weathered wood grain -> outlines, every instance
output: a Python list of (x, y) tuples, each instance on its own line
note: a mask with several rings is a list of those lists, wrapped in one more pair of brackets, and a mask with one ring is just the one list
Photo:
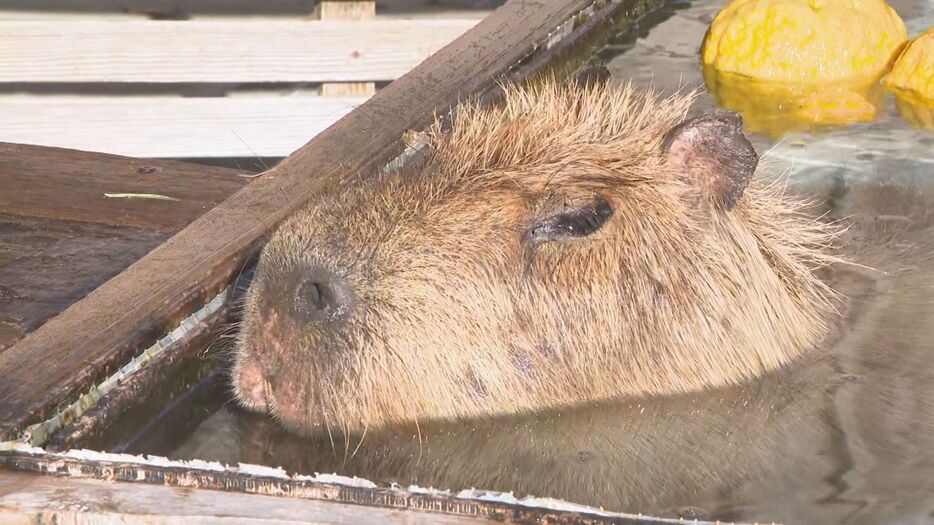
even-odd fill
[(526, 78), (547, 63), (549, 59), (583, 37), (598, 22), (620, 11), (637, 12), (647, 5), (639, 0), (595, 4), (590, 0), (511, 0), (460, 38), (367, 101), (269, 172), (214, 208), (132, 266), (0, 355), (0, 436), (13, 437), (28, 423), (48, 417), (58, 406), (124, 362), (142, 346), (163, 334), (171, 326), (226, 286), (252, 248), (277, 222), (321, 192), (373, 171), (402, 151), (401, 138), (405, 130), (425, 128), (435, 113), (442, 113), (468, 94), (486, 93), (484, 100), (495, 100), (495, 82), (507, 74), (512, 81)]
[[(164, 160), (145, 160), (79, 151), (0, 142), (0, 215), (92, 223), (107, 226), (176, 231), (219, 203), (249, 182), (252, 174), (231, 169)], [(175, 200), (130, 197), (133, 194), (161, 195)], [(123, 197), (106, 197), (108, 195), (128, 195)]]
[[(0, 353), (50, 318), (59, 313), (120, 272), (171, 236), (172, 230), (153, 230), (51, 220), (37, 220), (0, 214), (0, 328)], [(31, 371), (23, 370), (22, 374), (28, 377)]]
[[(0, 143), (0, 353), (20, 339), (146, 254), (177, 231), (242, 187), (250, 180), (243, 171), (169, 161), (150, 161), (52, 148)], [(169, 197), (176, 200), (137, 198), (143, 195)]]
[(375, 0), (316, 0), (314, 10), (314, 15), (317, 20), (361, 20), (374, 18), (376, 13), (376, 4)]
[(259, 523), (272, 525), (325, 524), (380, 524), (384, 523), (458, 525), (489, 523), (480, 517), (451, 516), (319, 501), (198, 489), (108, 482), (96, 480), (59, 478), (26, 473), (8, 472), (0, 475), (0, 522), (9, 525), (33, 525), (45, 523), (59, 523), (77, 525), (174, 525), (181, 523), (188, 525), (241, 525)]
[[(376, 12), (376, 0), (318, 0), (315, 4), (314, 17), (318, 20), (366, 20), (375, 18)], [(320, 93), (325, 96), (371, 96), (375, 91), (375, 82), (348, 83), (323, 83), (320, 87)]]
[[(35, 455), (0, 452), (0, 466), (26, 472), (40, 472), (52, 475), (40, 478), (14, 474), (5, 480), (0, 475), (0, 508), (25, 506), (34, 510), (43, 506), (61, 508), (61, 502), (81, 505), (69, 510), (89, 512), (91, 516), (117, 508), (158, 516), (183, 517), (187, 511), (198, 517), (217, 511), (220, 506), (207, 500), (232, 503), (228, 516), (245, 512), (242, 506), (265, 511), (261, 520), (291, 518), (287, 511), (296, 512), (315, 523), (469, 523), (478, 520), (520, 524), (545, 523), (560, 525), (581, 524), (649, 525), (676, 524), (678, 520), (596, 512), (582, 507), (569, 506), (564, 510), (464, 497), (441, 493), (410, 492), (405, 489), (330, 483), (251, 473), (240, 469), (208, 470), (155, 465), (106, 459), (81, 459), (44, 454)], [(67, 490), (41, 489), (52, 486), (61, 487), (68, 486), (88, 498), (75, 497)], [(29, 503), (29, 494), (38, 495), (40, 503)], [(105, 486), (93, 480), (111, 481)], [(41, 517), (55, 518), (55, 514), (47, 514)], [(142, 498), (146, 494), (153, 495), (152, 499)], [(110, 487), (110, 499), (105, 487)], [(54, 495), (42, 497), (50, 491)], [(709, 521), (696, 524), (710, 525)], [(0, 509), (0, 518), (6, 518)]]
[[(300, 15), (310, 13), (314, 6), (314, 0), (131, 0), (4, 0), (0, 9), (13, 12), (34, 10), (47, 13), (64, 12), (76, 12), (100, 14), (105, 13), (125, 13), (162, 16), (175, 15), (179, 16), (207, 14), (243, 15), (247, 14), (268, 15)], [(398, 0), (387, 0), (393, 3)]]
[(251, 157), (256, 156), (285, 157), (365, 101), (366, 97), (283, 96), (258, 94), (246, 96), (210, 97), (136, 96), (22, 95), (0, 95), (0, 141), (69, 148), (138, 157), (161, 158)]
[(476, 24), (476, 20), (434, 20), (289, 21), (263, 20), (197, 20), (182, 22), (134, 20), (117, 22), (25, 21), (0, 22), (0, 82), (279, 82), (382, 81), (395, 79)]

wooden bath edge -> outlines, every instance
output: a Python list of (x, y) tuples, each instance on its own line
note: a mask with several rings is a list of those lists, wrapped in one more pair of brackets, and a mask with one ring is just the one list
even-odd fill
[[(423, 512), (512, 523), (651, 525), (695, 523), (701, 525), (712, 523), (696, 520), (672, 519), (612, 512), (549, 498), (524, 497), (518, 498), (509, 493), (467, 489), (456, 492), (409, 486), (380, 487), (367, 480), (330, 474), (290, 475), (280, 468), (243, 464), (232, 466), (201, 460), (175, 461), (162, 457), (104, 453), (85, 450), (70, 450), (59, 454), (24, 445), (9, 446), (0, 444), (0, 467), (17, 471), (78, 480), (95, 480), (121, 484), (143, 484), (188, 489), (204, 489), (255, 495), (274, 496), (358, 506)], [(3, 494), (0, 490), (0, 509), (4, 508)], [(365, 508), (359, 516), (366, 516)]]

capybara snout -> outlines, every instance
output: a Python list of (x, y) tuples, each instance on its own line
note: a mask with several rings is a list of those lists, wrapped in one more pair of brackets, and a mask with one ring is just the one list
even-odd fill
[(428, 154), (415, 165), (325, 194), (284, 222), (266, 245), (248, 295), (234, 366), (233, 387), (245, 406), (274, 413), (287, 427), (308, 434), (332, 428), (350, 432), (398, 422), (528, 412), (623, 396), (663, 395), (733, 384), (781, 367), (822, 340), (835, 295), (813, 272), (834, 259), (828, 250), (838, 232), (804, 213), (801, 202), (785, 194), (782, 183), (767, 183), (757, 176), (758, 155), (742, 133), (740, 117), (722, 112), (685, 121), (691, 96), (664, 97), (607, 82), (606, 75), (590, 73), (579, 83), (542, 82), (530, 87), (509, 87), (497, 106), (459, 105), (448, 128), (437, 124), (428, 132)]

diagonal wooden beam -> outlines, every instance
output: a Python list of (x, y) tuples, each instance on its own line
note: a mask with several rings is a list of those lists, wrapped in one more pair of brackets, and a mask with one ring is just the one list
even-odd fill
[(112, 371), (227, 285), (253, 247), (280, 221), (323, 190), (337, 186), (351, 177), (375, 171), (402, 151), (402, 137), (405, 130), (426, 128), (435, 112), (444, 112), (468, 95), (485, 94), (484, 100), (495, 99), (497, 79), (521, 80), (541, 69), (553, 58), (619, 12), (637, 13), (656, 0), (511, 0), (473, 28), (310, 141), (275, 168), (212, 209), (162, 245), (0, 355), (0, 438), (14, 438), (28, 424), (48, 417), (58, 407)]

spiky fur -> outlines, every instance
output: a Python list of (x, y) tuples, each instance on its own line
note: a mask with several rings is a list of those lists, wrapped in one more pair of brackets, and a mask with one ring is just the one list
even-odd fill
[[(686, 94), (667, 97), (613, 85), (581, 87), (548, 81), (530, 88), (509, 87), (499, 107), (460, 106), (448, 131), (438, 123), (429, 132), (430, 154), (419, 165), (316, 201), (281, 225), (265, 249), (248, 299), (234, 371), (235, 390), (247, 406), (251, 402), (237, 386), (238, 371), (256, 361), (267, 374), (268, 408), (290, 427), (309, 434), (333, 426), (349, 431), (392, 422), (526, 412), (609, 398), (687, 392), (738, 383), (787, 364), (825, 337), (834, 294), (813, 272), (834, 259), (828, 250), (838, 230), (803, 213), (804, 203), (783, 193), (783, 185), (754, 179), (737, 206), (728, 211), (686, 197), (695, 189), (669, 166), (660, 148), (665, 133), (683, 119), (694, 97)], [(323, 267), (355, 292), (356, 302), (345, 319), (332, 325), (306, 326), (288, 317), (288, 306), (272, 298), (289, 271)], [(589, 202), (597, 193), (611, 203), (615, 215), (602, 229), (587, 238), (534, 245), (527, 236), (534, 220)]]

